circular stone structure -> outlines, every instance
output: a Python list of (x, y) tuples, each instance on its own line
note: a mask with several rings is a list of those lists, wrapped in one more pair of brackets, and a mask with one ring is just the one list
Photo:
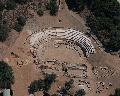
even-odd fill
[(74, 44), (81, 47), (87, 57), (91, 54), (93, 54), (95, 51), (95, 49), (92, 43), (91, 44), (91, 40), (81, 32), (77, 30), (70, 28), (66, 29), (60, 28), (47, 28), (49, 29), (44, 29), (37, 33), (33, 32), (33, 34), (31, 31), (30, 42), (30, 43), (33, 49), (38, 49), (38, 47), (42, 46), (41, 43), (43, 41), (47, 42), (52, 39), (62, 40), (65, 41), (70, 42), (70, 41), (74, 42)]

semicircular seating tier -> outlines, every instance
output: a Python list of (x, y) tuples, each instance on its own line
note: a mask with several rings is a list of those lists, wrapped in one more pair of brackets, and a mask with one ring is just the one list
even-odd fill
[(81, 32), (77, 30), (71, 28), (65, 29), (59, 28), (57, 29), (47, 29), (37, 33), (33, 33), (31, 36), (30, 41), (30, 43), (33, 48), (37, 48), (39, 45), (39, 44), (42, 40), (47, 41), (49, 40), (47, 39), (53, 38), (57, 38), (62, 39), (71, 40), (75, 42), (83, 48), (85, 52), (87, 57), (91, 54), (95, 53), (95, 49), (90, 39)]

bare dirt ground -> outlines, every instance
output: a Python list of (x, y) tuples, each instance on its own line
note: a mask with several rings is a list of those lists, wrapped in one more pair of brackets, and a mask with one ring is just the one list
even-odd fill
[[(84, 32), (88, 31), (84, 21), (82, 18), (65, 8), (65, 9), (59, 11), (58, 15), (54, 17), (51, 16), (50, 17), (48, 12), (45, 12), (44, 16), (40, 17), (38, 16), (33, 12), (34, 13), (34, 17), (33, 19), (28, 21), (28, 22), (24, 28), (23, 32), (19, 33), (13, 32), (10, 33), (9, 37), (5, 43), (0, 43), (0, 60), (2, 59), (9, 63), (12, 67), (14, 71), (15, 80), (15, 84), (14, 84), (12, 89), (13, 89), (14, 96), (28, 96), (28, 90), (27, 90), (30, 83), (31, 82), (36, 79), (41, 78), (42, 75), (36, 70), (36, 66), (33, 63), (32, 55), (30, 53), (29, 49), (30, 47), (28, 42), (26, 39), (26, 37), (28, 37), (26, 30), (35, 30), (38, 28), (43, 29), (41, 28), (56, 27), (64, 27), (66, 28), (73, 27), (71, 28), (75, 27), (75, 28), (80, 30), (80, 31)], [(100, 82), (100, 81), (105, 82), (105, 86), (104, 88), (105, 90), (100, 93), (98, 93), (92, 92), (95, 94), (86, 94), (86, 96), (109, 96), (109, 94), (114, 92), (114, 89), (119, 87), (120, 83), (119, 78), (120, 80), (120, 73), (119, 75), (120, 69), (120, 58), (119, 58), (116, 56), (110, 55), (110, 54), (100, 50), (97, 46), (96, 49), (96, 53), (87, 58), (87, 63), (88, 61), (89, 66), (100, 67), (106, 67), (106, 66), (113, 70), (114, 73), (111, 75), (107, 77), (103, 77), (97, 78), (95, 75), (95, 77), (90, 79), (92, 82), (92, 88), (97, 88), (95, 83)], [(55, 58), (65, 60), (66, 58), (69, 62), (71, 60), (75, 62), (79, 59), (80, 60), (78, 57), (78, 54), (72, 53), (72, 51), (67, 50), (63, 48), (55, 50), (56, 49), (50, 49), (46, 50), (46, 52), (45, 57), (50, 58), (57, 57)], [(55, 90), (66, 81), (66, 78), (64, 77), (59, 77), (57, 83), (52, 85), (53, 90), (50, 90), (50, 94), (52, 91), (53, 93), (57, 91)], [(41, 93), (37, 92), (35, 96), (42, 96)], [(107, 88), (109, 84), (107, 83), (112, 83), (112, 87)], [(11, 55), (11, 51), (15, 53), (15, 55)], [(73, 54), (73, 57), (71, 57), (71, 54)], [(61, 22), (58, 21), (61, 20)], [(97, 89), (93, 90), (95, 91)], [(103, 73), (98, 73), (101, 74)], [(65, 56), (64, 54), (65, 52)]]

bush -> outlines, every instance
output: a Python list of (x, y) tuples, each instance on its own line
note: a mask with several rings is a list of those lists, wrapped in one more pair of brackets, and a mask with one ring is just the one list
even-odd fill
[(61, 94), (67, 96), (65, 95), (69, 96), (67, 95), (71, 96), (71, 94), (70, 90), (72, 87), (72, 85), (74, 81), (72, 79), (69, 81), (64, 83), (66, 84), (62, 87), (61, 86), (60, 93)]
[(23, 28), (26, 23), (26, 18), (22, 16), (19, 16), (17, 19), (17, 23), (16, 21), (14, 29), (18, 32), (22, 31)]
[(78, 2), (82, 0), (65, 0), (67, 5), (69, 9), (69, 10), (78, 11), (79, 10), (79, 6)]
[(44, 90), (47, 91), (50, 89), (52, 83), (55, 82), (56, 76), (55, 74), (46, 74), (45, 76), (44, 83), (45, 81), (45, 85)]
[(5, 5), (0, 1), (0, 11), (3, 11), (5, 9)]
[(80, 0), (76, 3), (79, 5), (78, 8), (81, 12), (83, 9), (84, 9), (86, 1), (85, 3), (85, 0)]
[(118, 89), (115, 89), (115, 94), (113, 95), (109, 95), (112, 96), (120, 96), (120, 88), (116, 88)]
[(9, 31), (10, 31), (8, 27), (5, 25), (0, 25), (0, 41), (3, 42), (5, 41), (8, 36)]
[(38, 80), (36, 80), (31, 83), (29, 87), (29, 90), (28, 90), (30, 94), (34, 94), (32, 93), (43, 90), (45, 86), (44, 80), (40, 79)]
[(87, 18), (87, 22), (90, 28), (91, 28), (91, 32), (98, 37), (98, 38), (106, 49), (106, 51), (118, 51), (120, 48), (120, 27), (119, 29), (120, 25), (120, 4), (116, 1), (118, 0), (106, 0), (102, 1), (98, 0), (93, 0), (93, 1), (91, 5), (91, 10), (93, 15), (90, 16), (88, 20)]
[(8, 10), (12, 10), (16, 8), (16, 4), (14, 0), (7, 0), (6, 5), (6, 9)]
[(77, 91), (76, 92), (75, 96), (84, 96), (86, 94), (84, 90), (85, 89), (81, 89)]
[(53, 96), (60, 96), (57, 94), (52, 94), (54, 95), (50, 95)]
[(30, 94), (33, 94), (34, 92), (41, 91), (41, 90), (48, 91), (50, 89), (51, 85), (55, 80), (56, 76), (55, 74), (46, 74), (44, 79), (42, 80), (43, 79), (36, 80), (31, 83), (29, 87), (29, 90), (28, 90)]
[(11, 84), (15, 83), (14, 82), (13, 70), (12, 70), (11, 66), (10, 66), (6, 63), (4, 61), (0, 61), (0, 88), (4, 89), (7, 88), (5, 89), (10, 89), (11, 88)]
[(33, 0), (13, 0), (17, 3), (22, 4), (22, 5), (28, 3), (26, 2), (31, 2)]
[(21, 24), (19, 25), (24, 26), (26, 23), (26, 18), (23, 16), (19, 16), (17, 19), (18, 24)]
[(50, 0), (50, 6), (49, 4), (50, 10), (50, 15), (53, 15), (51, 16), (56, 15), (58, 9), (57, 5), (56, 0)]
[(17, 22), (16, 21), (14, 29), (18, 32), (22, 31), (23, 27), (22, 25), (21, 25)]
[(33, 94), (33, 93), (38, 91), (38, 81), (36, 80), (32, 82), (29, 87), (29, 93), (32, 94)]
[(43, 11), (40, 7), (37, 12), (38, 15), (41, 16), (45, 13)]
[(118, 1), (116, 0), (101, 0), (103, 1), (99, 0), (66, 0), (66, 2), (70, 10), (71, 9), (76, 11), (80, 11), (83, 10), (86, 5), (91, 12), (90, 17), (89, 15), (89, 20), (87, 17), (87, 22), (90, 28), (91, 28), (91, 32), (95, 35), (96, 35), (103, 45), (107, 51), (118, 51), (120, 48), (120, 34), (119, 36), (120, 32), (120, 5)]
[(120, 88), (117, 88), (115, 91), (115, 96), (120, 96)]

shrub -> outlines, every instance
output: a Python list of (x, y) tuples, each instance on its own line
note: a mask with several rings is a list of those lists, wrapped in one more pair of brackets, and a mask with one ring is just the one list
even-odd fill
[(16, 8), (16, 4), (14, 0), (7, 0), (6, 5), (6, 9), (8, 10), (12, 10)]
[(50, 95), (53, 96), (60, 96), (57, 94), (52, 94), (54, 95)]
[(8, 36), (9, 31), (10, 31), (8, 27), (5, 25), (0, 25), (0, 41), (3, 42), (5, 41)]
[(51, 85), (55, 80), (56, 76), (55, 74), (46, 74), (44, 79), (43, 80), (41, 79), (33, 81), (30, 85), (28, 90), (30, 94), (34, 94), (32, 93), (43, 90), (46, 92), (47, 91), (50, 89)]
[(83, 9), (84, 9), (86, 1), (85, 3), (85, 0), (80, 0), (76, 3), (79, 5), (78, 8), (81, 12)]
[(19, 16), (17, 19), (17, 23), (16, 21), (14, 29), (18, 32), (22, 31), (23, 28), (26, 23), (26, 18), (22, 16)]
[(17, 3), (22, 4), (22, 5), (28, 3), (26, 2), (31, 2), (33, 0), (13, 0)]
[(0, 11), (3, 11), (5, 9), (5, 5), (0, 1)]
[(26, 18), (23, 16), (19, 16), (17, 19), (18, 24), (21, 24), (19, 25), (24, 26), (26, 23)]
[(81, 89), (77, 91), (76, 92), (75, 96), (84, 96), (86, 94), (84, 90), (85, 89)]
[(61, 94), (66, 96), (67, 95), (71, 96), (71, 94), (70, 90), (72, 87), (72, 85), (74, 81), (72, 79), (69, 81), (64, 83), (66, 84), (62, 87), (61, 86), (60, 93)]
[(6, 89), (4, 88), (8, 89), (6, 88), (10, 89), (11, 88), (11, 84), (15, 83), (14, 82), (14, 79), (12, 67), (8, 65), (8, 64), (3, 61), (0, 61), (0, 88)]
[(50, 89), (52, 83), (55, 82), (56, 76), (55, 74), (46, 74), (45, 76), (44, 83), (45, 81), (45, 85), (44, 90), (47, 91)]
[(98, 37), (98, 38), (106, 49), (106, 51), (118, 51), (120, 48), (120, 27), (119, 29), (120, 25), (120, 4), (116, 1), (118, 0), (106, 0), (102, 1), (98, 0), (93, 0), (91, 5), (91, 9), (92, 15), (91, 14), (88, 20), (87, 18), (87, 22), (90, 28), (91, 28), (91, 32)]
[(38, 81), (36, 80), (32, 82), (29, 87), (29, 93), (32, 94), (33, 94), (33, 93), (38, 91)]
[(43, 11), (40, 7), (37, 12), (38, 15), (41, 16), (45, 13)]
[(23, 27), (24, 26), (22, 26), (17, 22), (16, 21), (14, 29), (18, 32), (22, 31)]
[(49, 4), (50, 10), (50, 15), (53, 15), (51, 16), (56, 15), (58, 9), (57, 5), (56, 0), (50, 0), (50, 6)]

